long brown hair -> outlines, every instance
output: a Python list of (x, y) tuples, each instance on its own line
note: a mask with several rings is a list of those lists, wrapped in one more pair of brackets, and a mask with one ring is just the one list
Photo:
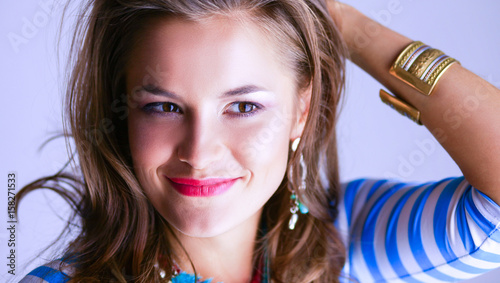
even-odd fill
[[(337, 282), (345, 260), (345, 249), (333, 225), (339, 189), (338, 162), (335, 129), (338, 105), (344, 84), (345, 47), (323, 0), (129, 0), (93, 0), (84, 5), (76, 27), (72, 43), (71, 68), (67, 90), (64, 131), (74, 144), (70, 149), (77, 172), (76, 176), (59, 172), (53, 176), (42, 178), (28, 185), (18, 195), (19, 199), (34, 189), (49, 188), (57, 192), (71, 204), (81, 224), (81, 234), (66, 248), (65, 255), (77, 255), (71, 282), (110, 281), (158, 282), (162, 281), (155, 266), (161, 254), (166, 260), (163, 267), (169, 279), (173, 262), (169, 255), (170, 247), (166, 237), (170, 227), (149, 202), (134, 174), (127, 139), (127, 99), (124, 80), (124, 72), (130, 50), (138, 33), (147, 26), (146, 20), (154, 16), (178, 16), (195, 21), (215, 15), (243, 15), (255, 22), (279, 45), (283, 58), (295, 72), (298, 88), (311, 87), (312, 93), (308, 118), (298, 150), (289, 155), (288, 171), (298, 172), (301, 153), (307, 165), (306, 190), (297, 190), (298, 176), (287, 174), (277, 191), (264, 207), (264, 217), (268, 232), (258, 242), (265, 243), (270, 262), (272, 280), (279, 282)], [(302, 215), (294, 231), (287, 229), (290, 215), (290, 191), (293, 187), (298, 193), (300, 198), (310, 210), (310, 214)]]

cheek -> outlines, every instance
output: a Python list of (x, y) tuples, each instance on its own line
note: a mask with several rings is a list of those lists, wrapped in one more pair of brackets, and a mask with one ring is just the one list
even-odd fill
[(129, 117), (128, 124), (130, 150), (133, 162), (134, 170), (141, 183), (146, 186), (152, 182), (159, 182), (156, 172), (157, 168), (170, 159), (174, 150), (175, 138), (170, 134), (172, 125), (159, 124), (142, 117), (137, 113), (131, 113)]
[(291, 126), (290, 120), (285, 119), (281, 116), (277, 115), (277, 112), (273, 112), (264, 119), (257, 123), (243, 128), (233, 135), (233, 140), (237, 141), (238, 148), (234, 150), (236, 160), (252, 172), (254, 178), (253, 182), (257, 182), (272, 189), (276, 189), (281, 182), (285, 173), (288, 156), (289, 137)]

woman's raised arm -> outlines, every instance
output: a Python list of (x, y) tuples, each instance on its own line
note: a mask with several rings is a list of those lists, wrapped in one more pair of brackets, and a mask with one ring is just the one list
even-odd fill
[[(343, 36), (348, 46), (352, 61), (376, 79), (394, 94), (408, 102), (421, 112), (420, 120), (431, 132), (455, 161), (470, 184), (480, 190), (497, 203), (500, 203), (500, 90), (458, 64), (452, 64), (439, 81), (429, 97), (424, 95), (389, 73), (389, 69), (401, 52), (410, 44), (412, 40), (375, 22), (352, 7), (335, 1), (328, 1), (330, 13), (340, 28)], [(358, 32), (371, 29), (372, 33)]]

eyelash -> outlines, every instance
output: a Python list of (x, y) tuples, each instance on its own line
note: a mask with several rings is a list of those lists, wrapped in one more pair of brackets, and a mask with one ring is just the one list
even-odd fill
[[(161, 114), (165, 115), (167, 114), (178, 113), (183, 114), (182, 109), (181, 111), (180, 107), (173, 103), (167, 102), (153, 102), (155, 103), (150, 103), (145, 105), (142, 109), (148, 113)], [(177, 111), (164, 111), (164, 106), (174, 106)]]
[[(147, 104), (143, 107), (144, 111), (155, 114), (166, 115), (174, 113), (184, 114), (180, 107), (173, 103), (167, 102), (155, 102)], [(248, 117), (253, 115), (260, 111), (263, 107), (259, 104), (251, 102), (245, 101), (240, 102), (234, 102), (229, 105), (224, 112), (224, 113), (228, 112), (228, 109), (234, 106), (238, 107), (239, 111), (241, 106), (237, 105), (250, 105), (251, 110), (247, 112), (239, 112), (231, 113), (229, 114), (241, 117)], [(164, 106), (170, 106), (175, 111), (164, 111)]]
[[(252, 110), (248, 112), (237, 112), (233, 115), (236, 115), (240, 117), (248, 117), (253, 115), (260, 111), (263, 107), (261, 105), (254, 103), (246, 101), (243, 101), (239, 102), (235, 102), (230, 104), (229, 107), (227, 107), (225, 112), (227, 112), (227, 108), (228, 109), (233, 106), (242, 105), (250, 105), (252, 108)], [(240, 109), (238, 106), (238, 110), (240, 110)]]

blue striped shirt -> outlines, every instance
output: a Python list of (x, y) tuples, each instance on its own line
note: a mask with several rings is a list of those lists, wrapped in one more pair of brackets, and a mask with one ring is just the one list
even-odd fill
[[(500, 206), (474, 188), (462, 177), (421, 184), (402, 183), (388, 180), (359, 179), (342, 185), (342, 197), (339, 203), (339, 215), (336, 221), (336, 225), (347, 248), (347, 259), (342, 280), (348, 283), (350, 278), (363, 282), (446, 282), (467, 279), (500, 267)], [(57, 271), (58, 260), (48, 265), (37, 268), (26, 276), (20, 283), (39, 282), (57, 283), (68, 281), (68, 276), (64, 273)]]
[(343, 197), (339, 203), (339, 215), (336, 224), (347, 248), (347, 260), (344, 270), (346, 276), (364, 282), (446, 282), (467, 279), (500, 267), (500, 207), (489, 198), (470, 185), (463, 177), (446, 179), (436, 182), (421, 184), (400, 183), (396, 181), (363, 179), (352, 181), (342, 186)]

